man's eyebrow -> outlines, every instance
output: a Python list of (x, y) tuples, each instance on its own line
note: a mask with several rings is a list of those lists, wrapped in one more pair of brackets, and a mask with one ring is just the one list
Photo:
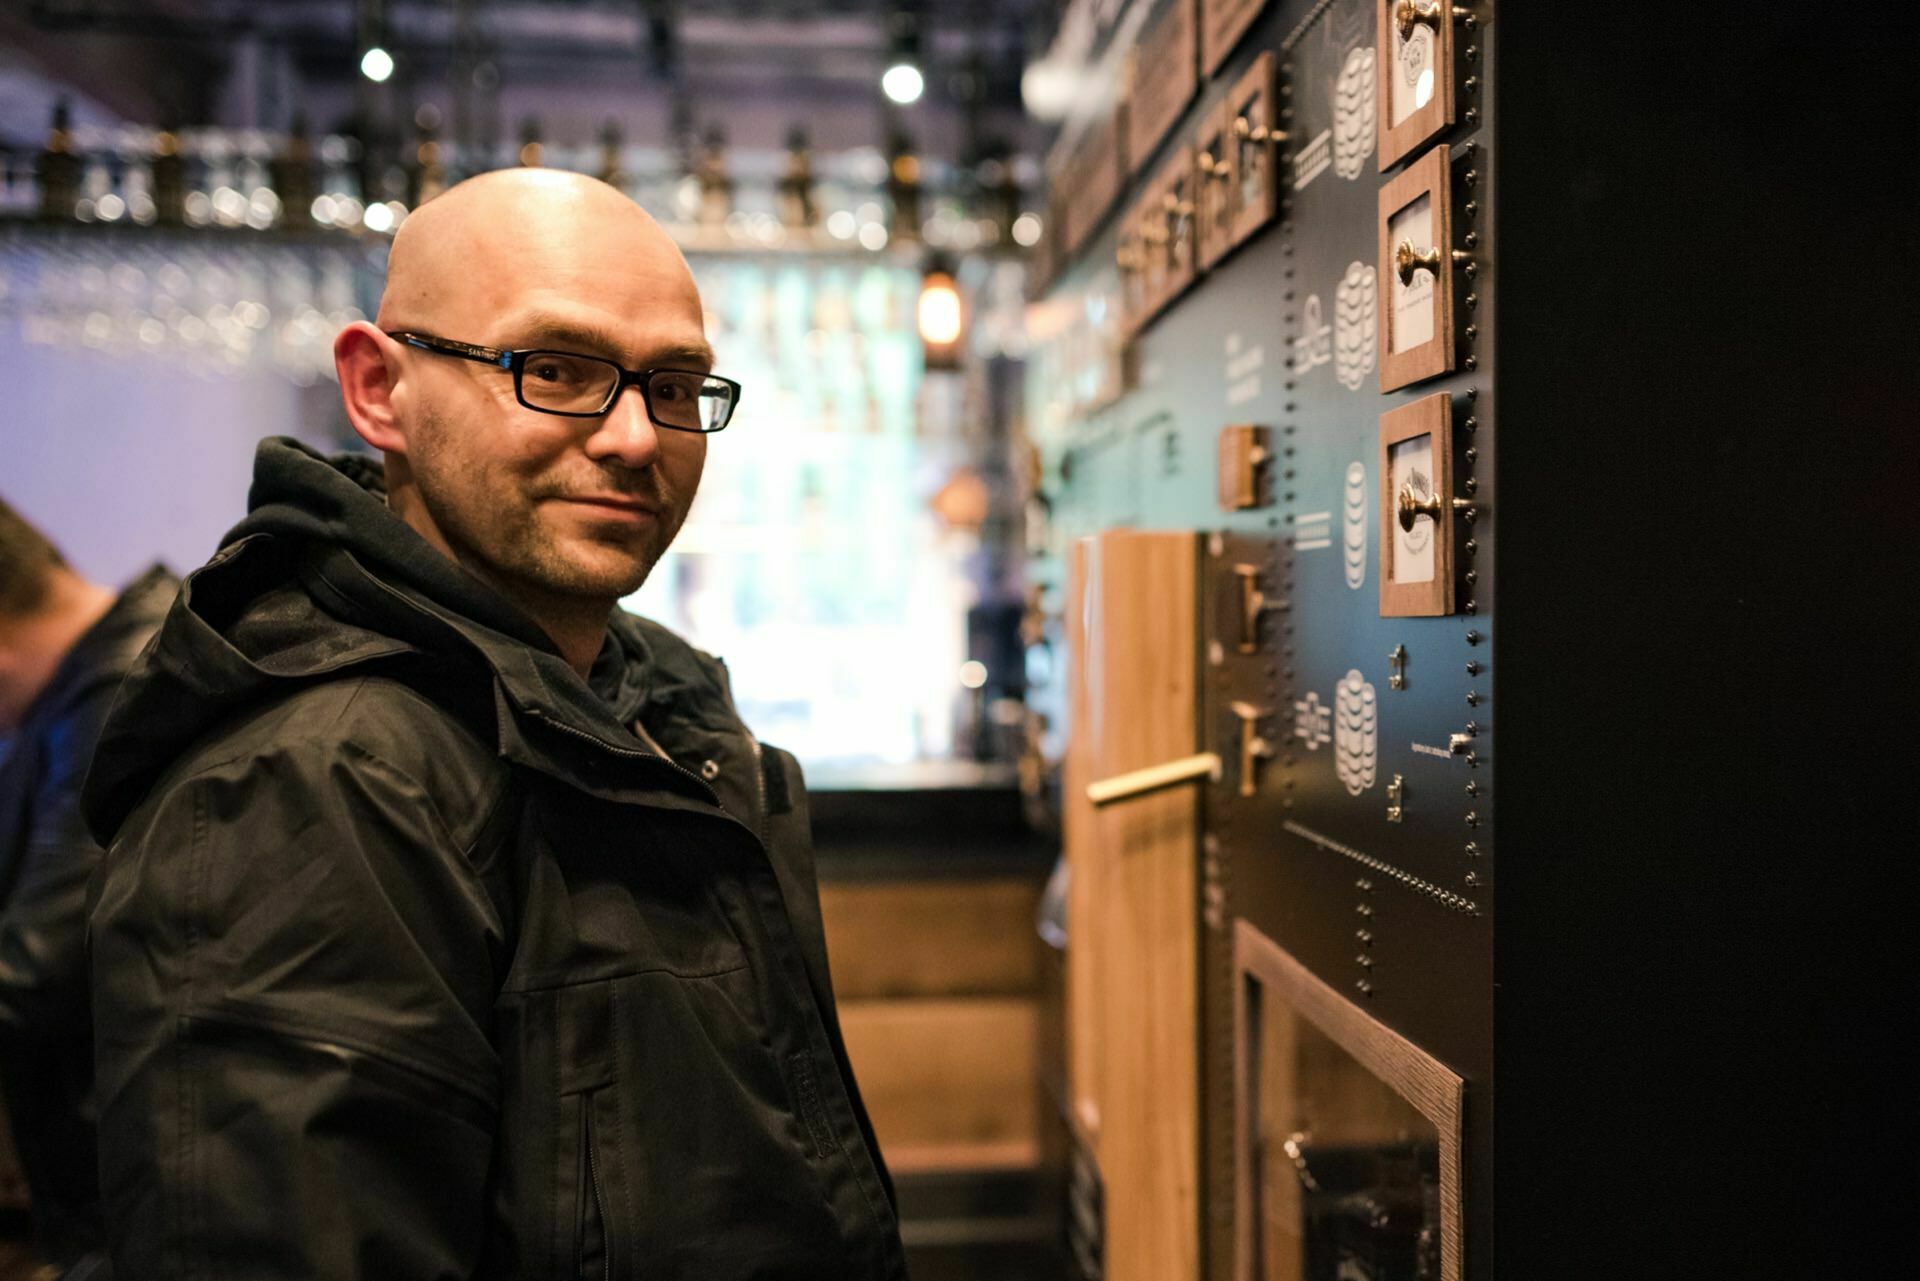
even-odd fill
[[(578, 349), (588, 353), (623, 357), (627, 344), (608, 330), (598, 325), (548, 316), (534, 315), (516, 326), (516, 334), (524, 344), (542, 346), (553, 343), (557, 348)], [(647, 363), (654, 366), (675, 367), (691, 365), (710, 370), (715, 359), (711, 346), (704, 342), (690, 344), (676, 343), (652, 352)]]

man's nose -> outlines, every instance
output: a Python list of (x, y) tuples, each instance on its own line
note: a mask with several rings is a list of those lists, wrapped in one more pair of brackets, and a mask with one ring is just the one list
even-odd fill
[(617, 461), (634, 469), (647, 467), (655, 461), (659, 452), (658, 430), (651, 421), (639, 385), (629, 385), (621, 389), (613, 404), (602, 418), (586, 445), (589, 456), (596, 459)]

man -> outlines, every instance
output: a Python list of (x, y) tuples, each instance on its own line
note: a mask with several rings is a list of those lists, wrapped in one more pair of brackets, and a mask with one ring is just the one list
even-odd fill
[(91, 910), (105, 1189), (115, 1265), (147, 1278), (861, 1278), (905, 1275), (890, 1188), (847, 1064), (830, 990), (799, 775), (791, 757), (757, 744), (733, 711), (724, 666), (614, 604), (639, 586), (688, 513), (712, 431), (726, 425), (738, 388), (710, 376), (700, 299), (684, 260), (657, 224), (608, 185), (554, 171), (516, 170), (471, 179), (414, 212), (394, 241), (378, 321), (343, 330), (334, 349), (348, 420), (386, 458), (325, 460), (286, 440), (262, 443), (247, 517), (186, 589), (117, 708), (88, 786), (88, 815), (109, 850)]
[(120, 595), (89, 581), (70, 567), (47, 539), (0, 498), (0, 738), (12, 744), (0, 750), (0, 1076), (20, 1164), (31, 1199), (37, 1248), (48, 1264), (69, 1276), (85, 1276), (105, 1246), (96, 1171), (91, 1020), (88, 1012), (84, 916), (87, 881), (101, 855), (80, 816), (81, 785), (116, 688), (161, 620), (178, 584), (162, 568), (150, 569)]

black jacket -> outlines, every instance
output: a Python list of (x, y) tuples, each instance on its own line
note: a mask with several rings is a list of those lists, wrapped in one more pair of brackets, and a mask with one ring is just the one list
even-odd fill
[(187, 587), (115, 710), (87, 787), (87, 815), (109, 852), (95, 883), (91, 914), (104, 1189), (117, 1274), (145, 1278), (897, 1278), (905, 1275), (891, 1192), (846, 1060), (831, 996), (800, 775), (791, 757), (756, 743), (734, 713), (723, 666), (654, 624), (617, 614), (591, 684), (580, 680), (530, 621), (428, 546), (380, 501), (377, 465), (270, 439), (260, 447), (248, 517)]
[(101, 853), (80, 816), (82, 782), (118, 685), (159, 625), (179, 584), (157, 566), (138, 578), (73, 646), (29, 708), (0, 767), (0, 1078), (33, 1203), (36, 1233), (49, 1261), (64, 1267), (104, 1245), (97, 1181), (91, 1021), (88, 1014), (85, 939), (85, 889)]

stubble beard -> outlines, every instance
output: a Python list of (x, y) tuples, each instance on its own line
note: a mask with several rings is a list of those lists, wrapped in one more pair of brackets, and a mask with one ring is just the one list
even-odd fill
[[(534, 605), (605, 607), (638, 590), (680, 530), (686, 510), (655, 467), (643, 473), (616, 474), (602, 467), (591, 492), (623, 494), (645, 501), (659, 514), (640, 530), (619, 539), (562, 538), (540, 518), (549, 500), (590, 491), (553, 475), (515, 483), (505, 495), (488, 494), (475, 479), (488, 473), (444, 452), (451, 440), (448, 423), (438, 414), (429, 416), (428, 430), (438, 465), (413, 466), (422, 502), (464, 566), (506, 594)], [(569, 543), (576, 547), (600, 546), (615, 555), (587, 558), (569, 553)]]

